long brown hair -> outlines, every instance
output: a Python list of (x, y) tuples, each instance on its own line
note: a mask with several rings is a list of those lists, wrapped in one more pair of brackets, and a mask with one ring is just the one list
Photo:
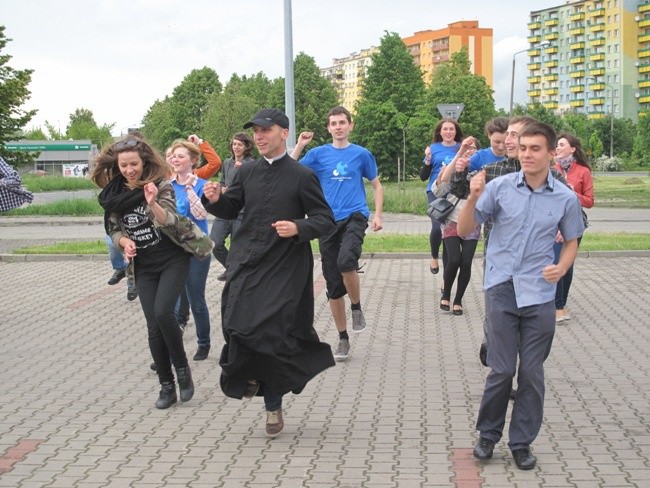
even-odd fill
[(130, 135), (104, 148), (94, 161), (94, 166), (90, 178), (99, 187), (104, 188), (112, 179), (121, 174), (118, 165), (118, 154), (125, 152), (138, 152), (139, 155), (143, 162), (143, 172), (140, 180), (133, 185), (142, 188), (146, 184), (150, 182), (159, 183), (164, 179), (169, 178), (169, 168), (161, 156), (142, 138), (134, 137)]
[(442, 142), (441, 130), (444, 123), (452, 123), (455, 127), (456, 131), (454, 141), (460, 143), (463, 139), (463, 135), (462, 130), (458, 123), (454, 119), (448, 118), (443, 118), (437, 125), (434, 130), (433, 141), (434, 143), (438, 142)]
[(573, 156), (577, 164), (587, 167), (591, 172), (591, 167), (585, 152), (582, 146), (580, 139), (574, 135), (569, 133), (561, 133), (557, 138), (557, 140), (564, 138), (568, 143), (571, 148), (575, 149)]

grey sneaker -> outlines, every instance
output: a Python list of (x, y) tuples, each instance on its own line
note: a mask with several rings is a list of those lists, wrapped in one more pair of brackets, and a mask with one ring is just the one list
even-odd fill
[(359, 333), (366, 329), (366, 322), (362, 310), (351, 310), (352, 318), (352, 333)]
[(335, 360), (340, 361), (346, 361), (349, 356), (349, 351), (350, 347), (348, 339), (340, 339), (338, 345), (337, 349), (334, 355)]
[(273, 438), (280, 434), (283, 429), (284, 425), (282, 411), (280, 407), (277, 411), (266, 411), (267, 417), (265, 429), (267, 436)]

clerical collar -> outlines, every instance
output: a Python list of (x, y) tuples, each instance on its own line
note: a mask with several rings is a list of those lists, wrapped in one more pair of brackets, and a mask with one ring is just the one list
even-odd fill
[(264, 157), (265, 160), (270, 164), (286, 156), (287, 152), (286, 151), (280, 155), (275, 157), (271, 159)]

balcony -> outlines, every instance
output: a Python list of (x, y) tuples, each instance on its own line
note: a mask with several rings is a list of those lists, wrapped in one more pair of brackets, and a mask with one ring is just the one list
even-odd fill
[(639, 13), (650, 12), (650, 2), (649, 2), (639, 6), (639, 10), (638, 11)]
[(588, 115), (590, 119), (602, 119), (606, 117), (606, 115), (604, 112), (600, 111), (596, 111), (594, 112), (590, 112)]
[(570, 78), (574, 79), (579, 78), (583, 78), (585, 75), (585, 71), (583, 70), (578, 70), (574, 71), (571, 71), (569, 74)]
[(592, 25), (589, 27), (589, 31), (593, 33), (597, 32), (601, 32), (605, 30), (605, 23), (603, 22), (599, 22), (599, 23)]
[(639, 67), (639, 73), (646, 73), (650, 72), (650, 65), (646, 64)]
[(605, 74), (605, 68), (594, 68), (589, 71), (590, 76), (601, 76)]
[(575, 108), (576, 107), (580, 107), (584, 106), (584, 98), (576, 98), (578, 99), (571, 100), (569, 103), (570, 106)]
[(640, 28), (644, 28), (650, 26), (650, 19), (644, 19), (639, 22), (638, 25)]
[(639, 88), (646, 88), (650, 87), (650, 80), (642, 80), (644, 81), (640, 81), (638, 85)]
[(550, 47), (545, 48), (544, 52), (546, 53), (544, 54), (554, 54), (558, 53), (558, 48), (554, 46), (550, 46)]
[[(590, 56), (589, 59), (591, 61), (604, 61), (605, 59), (605, 54), (603, 53), (598, 53)], [(650, 50), (649, 53), (650, 55)]]
[(578, 84), (580, 85), (574, 85), (570, 87), (570, 92), (573, 93), (579, 93), (584, 91), (585, 87), (583, 84)]
[(551, 60), (553, 61), (548, 61), (544, 63), (544, 67), (547, 68), (554, 68), (558, 66), (558, 61)]
[(605, 38), (601, 36), (602, 37), (596, 37), (592, 38), (589, 42), (590, 47), (595, 47), (604, 46), (606, 41), (605, 42)]
[(592, 10), (589, 10), (588, 13), (591, 16), (589, 17), (595, 18), (600, 17), (605, 15), (605, 8), (600, 7)]
[(577, 27), (579, 28), (574, 28), (569, 31), (569, 32), (571, 36), (576, 36), (583, 35), (585, 32), (585, 28), (583, 27)]
[(544, 40), (551, 41), (556, 40), (559, 38), (559, 34), (557, 32), (554, 32), (544, 35)]
[(646, 95), (648, 96), (643, 96), (638, 99), (639, 101), (639, 103), (650, 103), (650, 95)]
[(531, 84), (536, 84), (541, 82), (541, 77), (537, 75), (533, 76), (529, 76), (527, 79), (528, 83)]
[(543, 94), (546, 96), (553, 96), (558, 94), (558, 88), (556, 87), (552, 87), (554, 88), (548, 88), (543, 90)]
[(574, 65), (577, 64), (582, 64), (586, 61), (585, 60), (584, 56), (580, 56), (576, 57), (572, 57), (570, 60), (570, 64)]
[(558, 75), (556, 74), (549, 74), (544, 76), (543, 77), (543, 81), (551, 82), (553, 81), (557, 81), (558, 79)]
[(594, 98), (590, 98), (589, 100), (589, 104), (592, 105), (604, 105), (605, 101), (605, 98), (603, 97), (596, 97)]
[(532, 35), (527, 38), (527, 40), (529, 44), (536, 44), (540, 42), (541, 40), (541, 36), (539, 35)]
[(550, 18), (544, 22), (544, 26), (549, 27), (555, 26), (559, 25), (559, 19), (557, 18)]
[(644, 44), (650, 42), (650, 36), (649, 34), (645, 34), (643, 35), (638, 37), (638, 41), (640, 44)]
[(531, 49), (528, 53), (529, 57), (531, 58), (535, 57), (540, 56), (541, 52), (542, 51), (538, 48), (534, 49)]
[(585, 48), (585, 43), (581, 41), (582, 42), (578, 42), (570, 44), (570, 46), (569, 46), (571, 50), (581, 50)]
[(529, 70), (533, 71), (538, 70), (541, 68), (541, 63), (529, 63), (528, 66)]
[(533, 31), (541, 28), (542, 27), (542, 23), (539, 21), (534, 21), (529, 23), (528, 22), (527, 26), (530, 31)]
[(579, 12), (572, 14), (569, 18), (569, 20), (572, 22), (581, 21), (585, 19), (585, 13), (583, 12)]
[(557, 100), (551, 100), (543, 102), (543, 106), (548, 109), (553, 110), (553, 109), (557, 109), (558, 105), (558, 104)]
[(603, 83), (599, 83), (601, 82), (597, 83), (596, 83), (589, 85), (589, 89), (595, 92), (596, 91), (601, 91), (605, 89), (606, 85)]
[(527, 93), (530, 98), (539, 97), (541, 94), (541, 90), (537, 89), (535, 90), (529, 90)]

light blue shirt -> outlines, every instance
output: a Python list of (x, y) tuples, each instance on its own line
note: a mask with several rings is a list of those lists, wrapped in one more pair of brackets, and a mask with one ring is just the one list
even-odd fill
[(486, 186), (476, 205), (475, 220), (480, 224), (491, 218), (493, 222), (486, 258), (484, 285), (485, 290), (509, 280), (513, 281), (517, 304), (520, 308), (554, 301), (556, 284), (546, 282), (542, 273), (545, 266), (553, 264), (553, 244), (559, 228), (565, 240), (572, 240), (581, 236), (584, 228), (579, 201), (574, 192), (565, 185), (555, 180), (549, 171), (545, 185), (533, 191), (525, 182), (523, 172), (519, 171), (492, 180)]
[(469, 171), (476, 171), (480, 170), (483, 166), (506, 159), (506, 156), (496, 156), (493, 152), (491, 148), (485, 148), (478, 151), (473, 155), (471, 157), (469, 163)]

